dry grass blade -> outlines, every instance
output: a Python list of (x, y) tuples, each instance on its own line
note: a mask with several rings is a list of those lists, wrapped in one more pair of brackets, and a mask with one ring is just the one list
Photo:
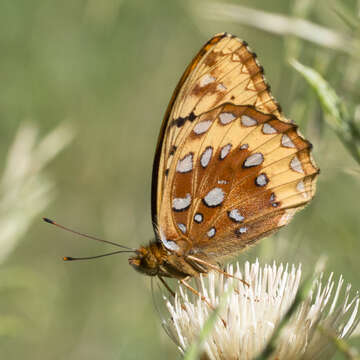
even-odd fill
[(304, 19), (258, 10), (243, 6), (223, 3), (206, 3), (200, 2), (195, 10), (198, 16), (213, 20), (221, 20), (232, 21), (256, 28), (279, 35), (293, 35), (321, 46), (334, 49), (353, 54), (358, 47), (357, 43), (346, 35)]
[(46, 208), (53, 198), (53, 192), (54, 184), (44, 172), (44, 168), (60, 152), (72, 141), (73, 133), (69, 127), (62, 125), (52, 131), (39, 141), (37, 138), (38, 134), (38, 130), (34, 125), (24, 124), (20, 128), (9, 150), (4, 171), (0, 181), (0, 217), (1, 239), (0, 263), (4, 261), (16, 246), (21, 237), (25, 234), (33, 219), (41, 213)]
[(340, 99), (336, 93), (324, 78), (315, 70), (304, 65), (293, 59), (290, 63), (304, 78), (315, 92), (320, 102), (322, 109), (327, 116), (325, 118), (327, 123), (337, 134), (347, 149), (358, 163), (360, 164), (360, 130), (358, 126), (350, 116), (345, 103)]

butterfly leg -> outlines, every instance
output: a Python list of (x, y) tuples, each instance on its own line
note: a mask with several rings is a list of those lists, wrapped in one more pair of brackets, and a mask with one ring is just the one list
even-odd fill
[[(161, 282), (169, 292), (172, 296), (174, 299), (175, 297), (175, 293), (166, 282), (161, 276), (158, 276), (158, 277)], [(181, 305), (181, 307), (185, 312), (186, 308), (184, 305)]]
[(198, 258), (191, 255), (188, 255), (187, 257), (192, 260), (201, 264), (205, 265), (210, 268), (224, 275), (224, 276), (233, 278), (240, 281), (241, 282), (245, 285), (249, 287), (250, 286), (246, 281), (228, 273), (225, 271), (224, 271), (218, 267), (203, 260)]
[(197, 296), (201, 298), (201, 300), (205, 302), (209, 307), (210, 309), (214, 310), (214, 307), (208, 302), (206, 298), (202, 295), (195, 289), (189, 284), (185, 281), (191, 277), (187, 277), (185, 278), (180, 280), (181, 285), (182, 284)]
[(175, 298), (175, 293), (169, 286), (164, 279), (160, 276), (158, 276), (158, 277), (161, 282), (173, 297)]

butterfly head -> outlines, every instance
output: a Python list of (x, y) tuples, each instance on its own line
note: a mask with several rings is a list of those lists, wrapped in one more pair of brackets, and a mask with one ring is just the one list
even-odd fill
[(129, 257), (129, 264), (137, 271), (145, 274), (151, 276), (155, 276), (158, 274), (161, 255), (159, 252), (160, 248), (157, 247), (156, 244), (152, 244), (147, 247), (141, 247), (135, 251), (135, 256)]

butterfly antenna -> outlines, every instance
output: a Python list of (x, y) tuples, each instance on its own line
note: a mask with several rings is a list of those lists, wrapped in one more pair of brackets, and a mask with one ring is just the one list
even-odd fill
[[(128, 252), (136, 252), (136, 249), (133, 249), (120, 244), (102, 239), (83, 233), (74, 230), (57, 223), (49, 218), (43, 217), (43, 220), (48, 223), (58, 227), (62, 229), (80, 236), (97, 241), (105, 243), (122, 248), (128, 250)], [(72, 260), (76, 258), (66, 258), (67, 260), (71, 259)], [(104, 255), (100, 255), (99, 257), (100, 257)]]
[(104, 257), (120, 253), (133, 253), (133, 251), (121, 250), (119, 251), (117, 251), (104, 254), (94, 256), (86, 257), (63, 257), (63, 260), (66, 261), (71, 261), (86, 260), (95, 259)]

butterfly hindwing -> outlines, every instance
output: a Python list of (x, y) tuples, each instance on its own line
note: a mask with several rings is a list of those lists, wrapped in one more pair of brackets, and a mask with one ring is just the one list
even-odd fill
[(295, 125), (285, 123), (271, 115), (266, 115), (249, 107), (226, 104), (200, 116), (193, 122), (192, 129), (185, 138), (181, 146), (174, 151), (168, 177), (168, 182), (164, 192), (159, 224), (167, 240), (183, 238), (191, 248), (206, 247), (210, 242), (235, 238), (240, 245), (245, 246), (261, 235), (284, 225), (290, 220), (293, 210), (306, 204), (311, 198), (315, 190), (315, 184), (313, 180), (317, 173), (317, 169), (313, 163), (310, 154), (311, 145), (299, 135)]

